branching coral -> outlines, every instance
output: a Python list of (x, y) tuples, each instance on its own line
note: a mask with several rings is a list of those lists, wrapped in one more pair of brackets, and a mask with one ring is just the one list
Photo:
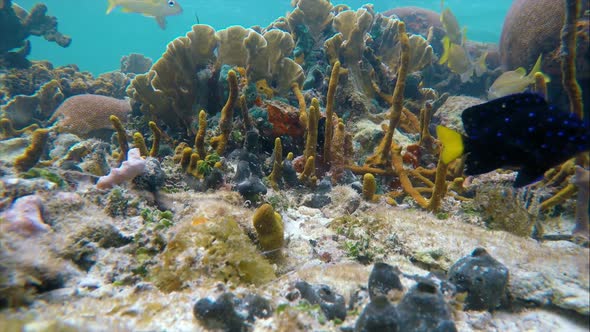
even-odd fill
[[(43, 36), (46, 40), (55, 42), (62, 47), (67, 47), (71, 42), (71, 38), (57, 31), (57, 19), (52, 16), (47, 16), (47, 7), (43, 4), (36, 4), (29, 13), (21, 7), (12, 3), (12, 0), (0, 0), (0, 66), (4, 65), (11, 66), (20, 67), (28, 64), (25, 58), (28, 54), (30, 50), (29, 40), (25, 40), (30, 36)], [(22, 47), (19, 52), (9, 52), (11, 49)]]

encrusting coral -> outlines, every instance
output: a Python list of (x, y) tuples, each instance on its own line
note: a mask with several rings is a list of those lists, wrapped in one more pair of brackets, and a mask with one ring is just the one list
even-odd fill
[[(166, 292), (177, 291), (206, 275), (218, 280), (227, 282), (260, 285), (267, 283), (276, 277), (272, 266), (261, 255), (234, 219), (229, 216), (221, 216), (211, 219), (195, 216), (194, 221), (185, 221), (175, 227), (175, 234), (159, 257), (158, 264), (148, 271), (148, 277), (157, 287)], [(194, 248), (201, 248), (202, 255), (194, 256)], [(179, 260), (180, 256), (188, 258)]]

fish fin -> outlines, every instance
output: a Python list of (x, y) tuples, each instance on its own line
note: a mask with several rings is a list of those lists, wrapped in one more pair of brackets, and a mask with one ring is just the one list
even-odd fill
[(114, 8), (118, 5), (116, 2), (116, 0), (108, 0), (108, 9), (107, 7), (106, 13), (107, 15), (111, 13)]
[(159, 27), (164, 30), (166, 27), (166, 20), (164, 16), (157, 16), (155, 17), (157, 24), (158, 22)]
[(440, 63), (441, 65), (448, 61), (451, 46), (451, 42), (449, 37), (448, 36), (444, 36), (442, 40), (443, 46), (443, 53), (439, 61), (439, 65)]
[(485, 52), (481, 55), (475, 65), (475, 73), (477, 77), (479, 77), (483, 75), (487, 70), (486, 62), (486, 58), (488, 54), (487, 50), (486, 52)]
[(436, 127), (437, 138), (441, 141), (442, 145), (441, 159), (443, 163), (448, 164), (462, 155), (464, 151), (463, 136), (462, 138), (461, 134), (449, 128), (440, 125)]
[(550, 77), (541, 71), (542, 69), (542, 54), (540, 54), (535, 64), (531, 70), (531, 71), (529, 74), (530, 79), (533, 80), (534, 80), (534, 75), (538, 72), (542, 74), (546, 82), (547, 83), (551, 82), (551, 81)]
[(467, 39), (466, 35), (467, 31), (467, 27), (465, 25), (462, 30), (462, 39), (461, 41), (462, 45), (461, 43), (462, 46), (466, 44)]
[(532, 79), (535, 73), (541, 71), (542, 61), (542, 54), (540, 54), (533, 67), (530, 72), (528, 76)]
[(522, 67), (518, 67), (514, 72), (521, 75), (521, 76), (525, 76), (526, 74), (526, 69)]
[(473, 68), (471, 68), (471, 69), (461, 74), (460, 75), (460, 81), (463, 83), (468, 82), (471, 78), (473, 74)]
[(542, 179), (546, 170), (543, 170), (536, 167), (526, 167), (526, 166), (519, 170), (515, 181), (513, 184), (514, 187), (522, 187), (538, 181)]

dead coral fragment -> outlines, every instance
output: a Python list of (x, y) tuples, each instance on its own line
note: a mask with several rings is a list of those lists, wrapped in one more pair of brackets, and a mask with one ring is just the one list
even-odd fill
[(194, 281), (211, 276), (221, 281), (227, 282), (252, 284), (259, 285), (267, 283), (275, 278), (273, 267), (262, 257), (256, 248), (235, 221), (229, 217), (220, 217), (220, 218), (192, 225), (190, 220), (178, 226), (172, 238), (159, 258), (160, 264), (149, 273), (149, 278), (163, 291), (168, 292), (179, 290)]

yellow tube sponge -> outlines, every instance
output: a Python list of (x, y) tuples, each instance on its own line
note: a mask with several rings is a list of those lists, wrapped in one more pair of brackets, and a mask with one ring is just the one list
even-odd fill
[(410, 50), (409, 39), (407, 35), (404, 22), (398, 22), (398, 36), (401, 48), (401, 53), (400, 66), (398, 70), (397, 79), (393, 94), (391, 110), (389, 115), (390, 120), (387, 132), (373, 155), (367, 158), (365, 165), (373, 167), (385, 167), (391, 163), (391, 145), (393, 141), (393, 134), (399, 123), (403, 109), (403, 97), (405, 88), (405, 84), (410, 58)]
[(199, 114), (199, 126), (195, 140), (195, 147), (197, 151), (197, 152), (200, 156), (204, 156), (206, 155), (205, 148), (205, 139), (207, 124), (207, 115), (205, 111), (201, 110)]
[(238, 84), (236, 72), (232, 70), (230, 70), (227, 75), (227, 79), (229, 87), (229, 96), (222, 110), (220, 121), (219, 120), (220, 135), (212, 138), (210, 144), (215, 148), (218, 155), (222, 155), (224, 151), (231, 133), (233, 118), (233, 109), (238, 97)]
[(375, 199), (375, 195), (377, 186), (376, 184), (376, 180), (373, 174), (369, 173), (366, 173), (363, 177), (363, 181), (362, 194), (363, 198), (368, 201), (372, 201)]
[(307, 130), (305, 147), (304, 152), (304, 160), (308, 160), (309, 157), (315, 157), (317, 148), (318, 128), (319, 121), (320, 115), (319, 104), (318, 99), (314, 98), (310, 107), (309, 112), (309, 116), (307, 122)]
[(24, 172), (30, 169), (36, 165), (41, 157), (49, 135), (49, 129), (38, 129), (33, 132), (31, 144), (27, 147), (22, 155), (15, 159), (14, 166), (18, 172)]
[(145, 142), (145, 140), (143, 136), (140, 132), (135, 132), (133, 136), (134, 144), (135, 147), (138, 148), (142, 157), (146, 157), (148, 154), (147, 146)]
[(325, 163), (329, 164), (331, 161), (331, 147), (333, 143), (332, 138), (334, 129), (333, 120), (333, 114), (334, 100), (336, 88), (338, 84), (340, 71), (340, 62), (336, 61), (332, 67), (332, 70), (328, 87), (326, 106), (326, 124), (325, 128), (324, 149), (324, 153), (323, 158)]
[(151, 130), (153, 135), (153, 139), (151, 148), (149, 152), (149, 156), (154, 157), (158, 154), (161, 138), (162, 134), (162, 132), (155, 122), (151, 121), (148, 124)]
[(115, 115), (110, 115), (109, 119), (110, 119), (111, 122), (117, 133), (117, 138), (120, 146), (121, 152), (119, 156), (119, 161), (124, 161), (127, 156), (129, 150), (126, 132), (120, 119)]
[(278, 185), (282, 174), (282, 162), (283, 164), (282, 155), (282, 148), (281, 139), (277, 137), (275, 140), (273, 155), (273, 166), (271, 174), (270, 173), (269, 178), (271, 185), (275, 190), (278, 189)]
[(253, 217), (253, 225), (258, 235), (260, 246), (264, 251), (271, 251), (279, 249), (284, 245), (284, 225), (281, 216), (276, 212), (274, 210), (270, 204), (262, 204), (256, 211)]

